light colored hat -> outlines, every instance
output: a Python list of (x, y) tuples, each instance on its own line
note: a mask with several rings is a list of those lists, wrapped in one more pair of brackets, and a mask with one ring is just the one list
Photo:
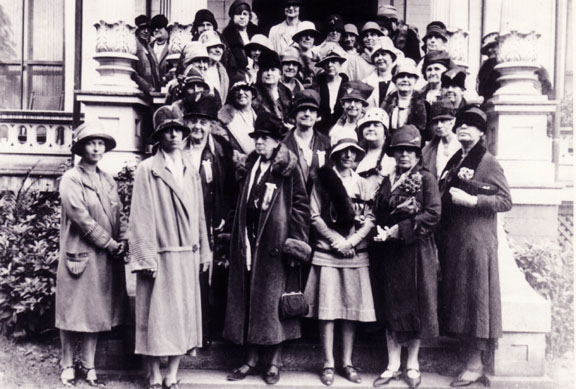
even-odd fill
[(356, 25), (352, 24), (346, 24), (344, 27), (344, 32), (353, 34), (357, 36), (359, 35), (358, 29), (357, 29)]
[(364, 35), (366, 33), (370, 31), (375, 32), (378, 36), (383, 36), (384, 34), (377, 23), (372, 21), (367, 21), (363, 26), (360, 35)]
[(212, 30), (208, 30), (208, 31), (203, 32), (200, 36), (198, 40), (200, 42), (207, 48), (215, 46), (225, 46), (220, 37), (220, 34), (216, 31)]
[(377, 52), (381, 51), (388, 52), (392, 57), (394, 62), (398, 59), (404, 59), (404, 53), (400, 50), (395, 47), (393, 41), (387, 36), (382, 36), (378, 38), (378, 43), (375, 47), (371, 56), (373, 59)]
[(281, 53), (280, 58), (282, 63), (289, 62), (295, 62), (299, 64), (300, 66), (304, 66), (300, 55), (300, 52), (294, 47), (291, 46), (287, 48)]
[(380, 7), (379, 5), (377, 12), (377, 16), (379, 16), (398, 19), (398, 15), (397, 10), (394, 5), (381, 5)]
[(348, 148), (352, 148), (357, 151), (356, 162), (357, 162), (363, 158), (365, 154), (365, 150), (359, 146), (356, 132), (353, 130), (345, 130), (340, 132), (336, 132), (331, 135), (331, 144), (330, 159), (333, 159), (337, 153), (344, 150)]
[(245, 45), (244, 50), (247, 52), (259, 46), (269, 50), (273, 50), (273, 48), (271, 42), (268, 38), (268, 37), (262, 34), (256, 34), (251, 38), (249, 43)]
[(334, 42), (330, 42), (323, 45), (324, 46), (320, 53), (319, 52), (320, 61), (317, 62), (315, 66), (318, 67), (322, 67), (325, 63), (331, 59), (335, 59), (341, 64), (346, 62), (346, 53), (338, 43)]
[(116, 147), (116, 142), (114, 138), (103, 129), (99, 122), (89, 122), (81, 124), (74, 132), (74, 137), (71, 149), (72, 152), (77, 155), (82, 156), (84, 144), (88, 141), (96, 138), (103, 139), (105, 143), (105, 152), (108, 152)]
[(418, 73), (416, 64), (413, 59), (409, 58), (405, 58), (397, 63), (393, 78), (394, 82), (400, 74), (408, 74), (412, 75), (416, 78), (419, 78), (419, 73)]
[(191, 60), (199, 58), (205, 58), (207, 61), (210, 58), (208, 54), (207, 49), (205, 45), (198, 41), (194, 41), (187, 44), (184, 48), (182, 52), (185, 59), (185, 63), (189, 63)]
[(366, 111), (365, 115), (359, 120), (357, 124), (357, 128), (360, 129), (365, 125), (369, 123), (376, 122), (383, 124), (386, 129), (389, 128), (390, 122), (389, 115), (382, 109), (378, 107), (372, 107)]
[(320, 33), (316, 28), (315, 24), (313, 22), (309, 21), (301, 21), (298, 26), (296, 33), (293, 35), (292, 40), (296, 43), (304, 33), (310, 33), (313, 35), (315, 43), (317, 42), (320, 37)]

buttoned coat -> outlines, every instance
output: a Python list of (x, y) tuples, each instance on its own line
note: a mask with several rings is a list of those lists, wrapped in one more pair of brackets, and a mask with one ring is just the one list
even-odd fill
[[(183, 157), (184, 171), (182, 188), (167, 167), (164, 155), (159, 151), (152, 157), (140, 163), (136, 171), (132, 197), (129, 235), (132, 258), (132, 271), (137, 272), (136, 293), (136, 340), (135, 353), (156, 356), (182, 355), (191, 349), (202, 345), (202, 324), (199, 281), (199, 264), (212, 261), (206, 226), (200, 177)], [(156, 270), (156, 276), (153, 280), (142, 275), (141, 271), (146, 269)]]
[(154, 53), (150, 46), (147, 44), (143, 44), (141, 41), (137, 40), (137, 48), (136, 55), (138, 59), (135, 66), (135, 73), (133, 73), (133, 78), (143, 92), (148, 94), (148, 93), (160, 90), (160, 81), (158, 63)]
[[(86, 332), (98, 332), (107, 331), (123, 322), (127, 298), (124, 279), (124, 264), (122, 260), (112, 258), (105, 249), (108, 245), (123, 238), (120, 219), (121, 204), (114, 179), (109, 175), (98, 169), (97, 173), (101, 187), (94, 183), (88, 173), (79, 165), (63, 174), (60, 186), (60, 194), (62, 202), (60, 244), (60, 259), (57, 272), (56, 297), (56, 327), (63, 330)], [(88, 258), (86, 268), (80, 276), (74, 276), (67, 270), (66, 259)]]
[[(441, 328), (445, 334), (471, 338), (491, 339), (500, 337), (502, 332), (501, 315), (500, 285), (498, 267), (497, 213), (511, 210), (512, 203), (509, 188), (502, 168), (494, 156), (485, 150), (482, 145), (477, 144), (460, 164), (456, 163), (462, 159), (462, 151), (458, 151), (449, 162), (445, 170), (449, 176), (441, 180), (440, 185), (442, 197), (442, 216), (437, 235), (437, 239), (442, 278), (439, 309)], [(452, 204), (449, 189), (458, 185), (457, 171), (462, 167), (473, 169), (473, 180), (496, 187), (499, 191), (493, 195), (477, 195), (478, 203), (473, 208)], [(451, 166), (456, 166), (453, 172), (449, 172)]]
[(247, 160), (246, 176), (243, 181), (234, 221), (231, 240), (229, 283), (228, 288), (228, 299), (223, 337), (238, 344), (274, 345), (290, 339), (298, 339), (301, 335), (300, 321), (298, 318), (281, 320), (279, 316), (279, 302), (285, 288), (289, 259), (286, 248), (290, 241), (298, 245), (308, 247), (308, 255), (311, 248), (307, 245), (310, 220), (310, 212), (302, 174), (298, 168), (296, 156), (282, 144), (271, 164), (269, 178), (263, 183), (268, 187), (275, 187), (268, 208), (260, 212), (256, 243), (252, 253), (251, 271), (247, 271), (247, 253), (246, 224), (250, 174), (259, 156), (255, 153), (250, 154)]

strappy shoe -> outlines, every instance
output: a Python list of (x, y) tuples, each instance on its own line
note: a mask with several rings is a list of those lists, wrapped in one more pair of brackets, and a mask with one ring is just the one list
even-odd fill
[[(421, 384), (422, 380), (421, 374), (419, 370), (414, 368), (410, 368), (408, 369), (407, 369), (404, 375), (404, 379), (407, 384), (408, 384), (409, 388), (413, 388), (412, 389), (417, 387)], [(407, 373), (411, 371), (417, 373), (417, 377), (410, 377)]]
[(373, 387), (377, 387), (384, 386), (388, 384), (393, 380), (398, 380), (402, 377), (402, 373), (400, 370), (394, 371), (387, 369), (382, 373), (381, 372), (380, 376), (375, 379), (373, 383)]
[(89, 386), (94, 387), (105, 387), (106, 384), (96, 376), (96, 372), (94, 367), (89, 368), (85, 367), (82, 363), (78, 363), (76, 367), (79, 377), (83, 378), (87, 382)]
[(242, 380), (246, 378), (246, 376), (254, 374), (254, 372), (256, 368), (248, 363), (244, 363), (243, 365), (237, 368), (233, 369), (231, 373), (227, 375), (227, 380), (230, 381), (238, 381)]
[[(60, 376), (60, 380), (63, 385), (67, 387), (75, 387), (76, 385), (76, 377), (75, 368), (72, 364), (72, 366), (69, 366), (62, 368)], [(66, 376), (65, 373), (69, 371), (70, 369), (72, 373), (72, 378)]]
[(172, 384), (168, 385), (166, 381), (166, 379), (164, 379), (162, 383), (162, 388), (165, 389), (180, 389), (179, 382), (180, 381), (173, 382)]
[(481, 372), (477, 372), (469, 370), (466, 370), (460, 374), (457, 379), (451, 382), (450, 385), (452, 387), (464, 387), (469, 386), (476, 382), (480, 383), (486, 387), (490, 387), (488, 378), (484, 375), (483, 371)]
[(335, 371), (333, 367), (324, 367), (320, 376), (320, 380), (323, 384), (327, 386), (331, 386), (333, 384), (335, 376)]
[(351, 365), (347, 365), (349, 366), (345, 366), (342, 368), (343, 372), (343, 376), (350, 381), (354, 383), (361, 383), (362, 381), (361, 377), (359, 376), (357, 368)]
[(266, 372), (263, 377), (264, 381), (269, 385), (273, 385), (279, 382), (280, 376), (280, 367), (274, 364), (271, 364)]

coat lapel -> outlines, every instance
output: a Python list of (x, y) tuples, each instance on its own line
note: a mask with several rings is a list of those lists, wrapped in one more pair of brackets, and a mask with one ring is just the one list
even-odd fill
[(114, 185), (108, 181), (109, 179), (106, 175), (102, 174), (99, 168), (97, 171), (101, 180), (101, 187), (97, 187), (92, 181), (89, 175), (80, 167), (78, 167), (81, 173), (82, 183), (84, 187), (89, 188), (95, 192), (109, 221), (111, 226), (115, 226), (117, 224), (115, 218), (115, 213), (112, 207), (113, 205), (110, 199), (107, 194), (112, 190)]
[[(164, 157), (159, 150), (154, 157), (152, 168), (152, 174), (157, 177), (163, 180), (166, 184), (181, 202), (185, 208), (188, 208), (188, 202), (184, 200), (183, 192), (183, 188), (180, 188), (176, 182), (173, 176), (167, 167)], [(185, 182), (187, 174), (192, 174), (191, 168), (188, 164), (186, 158), (183, 158), (184, 172)]]

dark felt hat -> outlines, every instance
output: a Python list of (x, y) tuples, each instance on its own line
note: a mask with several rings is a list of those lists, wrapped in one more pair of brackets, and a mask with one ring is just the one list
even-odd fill
[(219, 29), (218, 28), (218, 24), (215, 18), (213, 13), (210, 10), (206, 9), (201, 9), (196, 12), (195, 17), (193, 24), (193, 30), (196, 30), (200, 24), (204, 22), (208, 22), (212, 24), (215, 30)]
[(159, 15), (156, 15), (152, 18), (150, 23), (152, 28), (154, 29), (159, 28), (166, 28), (169, 24), (168, 20), (165, 15), (161, 14), (157, 14)]
[(447, 30), (446, 26), (443, 22), (439, 21), (433, 21), (427, 25), (426, 31), (426, 35), (421, 39), (424, 43), (429, 37), (433, 36), (437, 36), (446, 41), (448, 40)]
[(431, 125), (437, 120), (454, 119), (456, 114), (457, 109), (453, 103), (447, 100), (439, 100), (431, 104), (430, 111), (429, 119), (427, 125), (427, 129)]
[(202, 117), (213, 120), (217, 120), (218, 113), (218, 109), (220, 105), (217, 98), (213, 95), (205, 92), (198, 93), (185, 97), (182, 102), (183, 110), (182, 114), (184, 118), (192, 116)]
[(283, 124), (282, 120), (275, 115), (269, 112), (265, 111), (258, 115), (255, 121), (254, 127), (254, 131), (248, 134), (251, 138), (255, 138), (260, 135), (266, 135), (278, 140), (282, 139), (283, 128)]
[(482, 38), (482, 43), (481, 54), (486, 55), (488, 54), (488, 49), (499, 44), (499, 33), (497, 32), (493, 32), (486, 35)]
[(421, 150), (422, 137), (418, 128), (411, 124), (407, 124), (399, 128), (393, 133), (390, 144), (386, 152), (387, 154), (391, 156), (396, 148), (410, 148), (418, 151)]
[(237, 89), (243, 89), (250, 90), (254, 99), (257, 95), (257, 91), (254, 86), (250, 84), (249, 79), (249, 75), (244, 72), (238, 72), (231, 77), (230, 82), (229, 95), (233, 95)]
[(294, 102), (291, 111), (292, 115), (296, 114), (300, 109), (305, 108), (312, 108), (319, 112), (320, 106), (320, 98), (319, 93), (312, 89), (304, 89), (304, 90), (297, 92), (294, 98)]
[(449, 86), (454, 86), (459, 87), (464, 90), (467, 88), (465, 88), (466, 72), (462, 68), (456, 67), (443, 73), (441, 77), (441, 85), (443, 89)]
[(74, 132), (71, 150), (74, 154), (82, 156), (84, 151), (83, 146), (90, 140), (98, 138), (104, 140), (105, 144), (105, 152), (108, 152), (116, 147), (116, 142), (114, 138), (103, 129), (99, 122), (91, 122), (87, 123), (84, 123), (77, 128)]
[(339, 47), (335, 47), (332, 49), (328, 50), (324, 53), (322, 53), (321, 59), (317, 62), (315, 66), (318, 67), (323, 67), (327, 62), (331, 60), (335, 60), (342, 64), (346, 62), (346, 58), (344, 56), (345, 54), (342, 49), (337, 48)]
[(342, 16), (338, 14), (333, 14), (328, 16), (327, 22), (325, 27), (325, 31), (328, 32), (336, 30), (342, 32), (344, 32), (344, 22)]
[(162, 106), (156, 110), (153, 116), (153, 123), (155, 131), (152, 133), (151, 137), (152, 141), (158, 141), (158, 137), (164, 130), (172, 128), (179, 128), (183, 133), (184, 138), (189, 135), (190, 131), (184, 124), (182, 118), (180, 116), (178, 111), (169, 105), (164, 105), (166, 106)]
[(487, 115), (478, 105), (474, 104), (470, 104), (461, 108), (456, 114), (456, 119), (455, 124), (453, 128), (453, 132), (456, 132), (456, 129), (465, 124), (469, 126), (473, 126), (477, 128), (482, 132), (486, 132), (487, 128)]
[(368, 84), (364, 82), (355, 80), (347, 82), (343, 85), (344, 93), (340, 100), (342, 101), (349, 100), (357, 100), (361, 101), (364, 106), (368, 106), (368, 99), (373, 91), (374, 88)]
[(303, 0), (284, 0), (283, 2), (283, 6), (285, 7), (293, 5), (301, 6), (303, 4)]
[(274, 68), (281, 69), (282, 67), (280, 59), (278, 55), (275, 51), (271, 50), (264, 50), (261, 54), (258, 60), (259, 72), (269, 69)]
[(441, 50), (432, 50), (428, 52), (424, 57), (422, 69), (422, 73), (425, 78), (425, 74), (426, 68), (430, 65), (437, 63), (444, 65), (446, 68), (448, 70), (454, 66), (448, 52)]
[(149, 29), (151, 26), (150, 19), (145, 15), (140, 15), (135, 18), (135, 22), (137, 29), (148, 27)]
[(235, 15), (238, 9), (239, 8), (243, 6), (247, 7), (247, 8), (250, 13), (251, 9), (250, 2), (246, 0), (234, 0), (229, 9), (228, 15), (231, 18)]
[(185, 70), (182, 76), (179, 77), (179, 82), (183, 88), (191, 84), (202, 84), (206, 90), (210, 89), (209, 85), (206, 82), (201, 72), (193, 65), (189, 65)]

